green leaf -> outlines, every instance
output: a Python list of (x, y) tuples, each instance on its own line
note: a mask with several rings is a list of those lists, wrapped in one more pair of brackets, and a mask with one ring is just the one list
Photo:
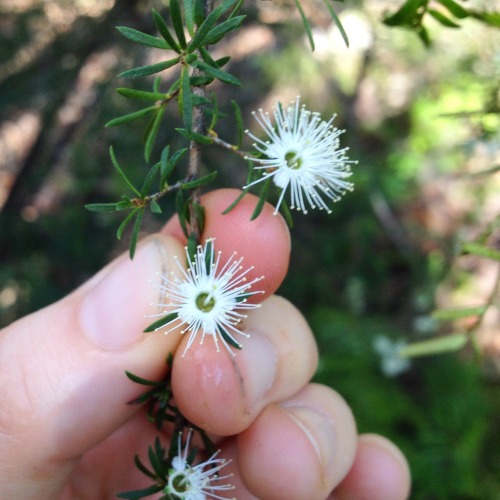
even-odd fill
[(166, 41), (156, 37), (147, 34), (132, 28), (121, 26), (115, 28), (123, 35), (130, 40), (140, 44), (145, 45), (151, 47), (162, 49), (167, 49), (171, 48)]
[(189, 235), (187, 222), (189, 217), (188, 204), (183, 191), (179, 189), (176, 196), (176, 210), (179, 220), (182, 229), (185, 236), (188, 237)]
[[(212, 113), (212, 119), (210, 125), (208, 126), (208, 130), (213, 130), (215, 127), (217, 123), (219, 117), (219, 115), (220, 117), (217, 97), (214, 95), (212, 95), (213, 108), (214, 109), (209, 111)], [(210, 105), (210, 101), (206, 103)]]
[(154, 144), (163, 118), (166, 110), (166, 108), (162, 106), (158, 110), (154, 118), (152, 126), (148, 131), (148, 132), (145, 144), (145, 158), (146, 162), (149, 162)]
[(215, 262), (214, 253), (214, 246), (213, 239), (210, 239), (205, 242), (205, 263), (204, 261), (206, 273), (209, 275), (211, 272), (211, 264), (214, 260)]
[(289, 207), (288, 204), (285, 199), (283, 199), (281, 204), (280, 205), (280, 211), (282, 214), (289, 228), (292, 229), (294, 226), (293, 218)]
[(187, 52), (191, 53), (198, 49), (204, 42), (205, 38), (216, 23), (220, 15), (218, 7), (207, 16), (198, 28), (195, 33), (187, 48)]
[(239, 149), (242, 145), (244, 134), (244, 126), (242, 113), (240, 108), (236, 101), (231, 100), (231, 105), (235, 116), (237, 129), (237, 140), (236, 144)]
[(144, 332), (152, 332), (157, 330), (165, 326), (169, 323), (174, 320), (178, 317), (178, 313), (171, 313), (157, 320), (152, 323), (147, 327), (144, 330)]
[(217, 67), (221, 68), (229, 62), (231, 58), (230, 56), (224, 56), (214, 61), (217, 66)]
[(423, 26), (419, 26), (417, 29), (417, 34), (423, 43), (427, 48), (431, 46), (431, 42), (427, 29)]
[(191, 86), (206, 86), (214, 81), (214, 78), (206, 75), (196, 75), (190, 77), (190, 82)]
[(152, 446), (148, 447), (148, 456), (150, 463), (158, 477), (162, 478), (166, 476), (167, 472), (166, 468), (166, 464), (163, 463), (163, 453), (158, 453), (158, 443), (159, 439), (158, 436), (155, 440), (155, 444), (154, 449)]
[(473, 11), (469, 11), (470, 16), (490, 26), (500, 28), (500, 13), (496, 12), (487, 12)]
[(187, 248), (188, 264), (191, 263), (195, 262), (196, 259), (197, 249), (199, 243), (196, 234), (192, 233), (188, 235), (188, 238), (186, 248)]
[(210, 53), (205, 47), (200, 47), (199, 52), (201, 55), (204, 61), (211, 66), (215, 67), (219, 67), (215, 62)]
[(144, 207), (142, 207), (137, 210), (137, 215), (134, 224), (131, 236), (129, 248), (129, 255), (131, 260), (134, 258), (140, 229), (142, 223), (142, 219), (145, 211)]
[(164, 93), (155, 92), (141, 91), (129, 88), (117, 88), (116, 91), (121, 95), (127, 98), (142, 100), (151, 101), (155, 101), (162, 100), (166, 97)]
[(125, 183), (134, 193), (136, 195), (140, 197), (141, 196), (140, 192), (136, 189), (128, 178), (123, 171), (118, 163), (112, 146), (110, 146), (109, 151), (110, 156), (113, 164), (116, 170), (122, 179)]
[(451, 28), (459, 28), (460, 26), (461, 25), (457, 24), (447, 17), (440, 12), (434, 9), (428, 9), (428, 13), (441, 24), (444, 26)]
[(134, 463), (139, 470), (144, 474), (149, 477), (153, 479), (157, 479), (156, 478), (155, 474), (147, 469), (141, 461), (138, 455), (134, 455)]
[(467, 254), (471, 254), (476, 255), (481, 257), (485, 257), (493, 260), (500, 261), (500, 251), (497, 250), (478, 243), (471, 242), (469, 243), (464, 243), (462, 246), (463, 252)]
[(235, 339), (231, 337), (223, 327), (219, 326), (218, 328), (222, 338), (231, 346), (237, 349), (242, 349), (242, 345), (235, 340)]
[(177, 151), (170, 159), (168, 158), (169, 152), (169, 146), (166, 146), (162, 152), (161, 157), (161, 171), (160, 190), (164, 188), (166, 182), (172, 173), (180, 158), (189, 150), (186, 148)]
[(186, 49), (187, 45), (184, 33), (184, 24), (182, 18), (180, 7), (178, 0), (170, 0), (170, 15), (175, 32), (180, 45), (182, 49)]
[(181, 106), (181, 110), (185, 129), (189, 131), (192, 129), (192, 97), (190, 84), (189, 71), (189, 66), (184, 65), (182, 68), (181, 77), (181, 84), (179, 98), (179, 105)]
[(175, 65), (181, 60), (177, 57), (172, 59), (158, 63), (150, 65), (134, 68), (121, 73), (117, 76), (128, 79), (133, 79), (141, 77), (148, 76), (153, 74), (158, 73)]
[(139, 118), (155, 111), (158, 106), (151, 106), (140, 110), (126, 115), (121, 116), (111, 120), (105, 124), (105, 127), (109, 127), (116, 126), (126, 123), (130, 122)]
[(123, 233), (126, 227), (131, 221), (136, 214), (139, 209), (140, 208), (136, 208), (132, 210), (122, 222), (119, 227), (116, 235), (119, 240), (123, 237)]
[(152, 495), (163, 490), (163, 486), (159, 485), (153, 485), (151, 486), (140, 490), (136, 490), (117, 494), (117, 497), (120, 498), (132, 500), (139, 499)]
[[(204, 106), (212, 104), (211, 103), (211, 101), (205, 97), (193, 94), (192, 95), (192, 100), (193, 106), (197, 106), (204, 105)], [(190, 79), (190, 84), (191, 82), (191, 77)]]
[(141, 198), (144, 198), (147, 194), (152, 184), (152, 182), (154, 178), (158, 172), (160, 165), (159, 161), (151, 167), (145, 179), (141, 188)]
[(347, 47), (349, 47), (349, 40), (346, 32), (338, 16), (334, 10), (330, 3), (331, 0), (324, 0), (324, 2), (329, 12), (343, 39), (346, 46)]
[(403, 357), (411, 357), (431, 355), (442, 354), (457, 351), (464, 347), (468, 341), (468, 336), (464, 333), (458, 333), (419, 342), (413, 343), (403, 348), (400, 353)]
[(127, 377), (128, 378), (135, 383), (142, 385), (151, 386), (160, 386), (164, 383), (162, 382), (152, 381), (138, 376), (126, 370), (125, 373)]
[(437, 310), (432, 313), (433, 318), (439, 321), (450, 321), (466, 317), (474, 316), (478, 316), (483, 315), (487, 308), (487, 306), (481, 306), (459, 308), (453, 308), (447, 309)]
[(154, 9), (152, 9), (152, 14), (154, 22), (160, 34), (165, 40), (168, 45), (172, 49), (179, 54), (181, 52), (180, 48), (170, 32), (165, 22), (160, 14)]
[(204, 9), (204, 1), (202, 0), (194, 0), (194, 16), (195, 24), (199, 26), (202, 24), (205, 18)]
[(180, 78), (178, 78), (174, 80), (170, 86), (167, 92), (168, 95), (171, 95), (177, 92), (179, 92), (180, 86)]
[(170, 145), (166, 145), (162, 150), (160, 157), (160, 190), (162, 190), (168, 177), (169, 177), (173, 169), (168, 162), (170, 150)]
[(247, 189), (242, 190), (237, 198), (221, 213), (225, 215), (235, 208), (236, 206), (244, 197), (249, 191), (248, 187)]
[(153, 83), (153, 92), (157, 94), (161, 92), (160, 91), (161, 78), (159, 75), (155, 77)]
[(183, 0), (184, 10), (184, 15), (187, 29), (192, 38), (194, 35), (194, 23), (195, 25), (194, 18), (194, 0)]
[(204, 206), (198, 203), (193, 203), (192, 206), (195, 212), (196, 220), (199, 230), (200, 233), (203, 233), (205, 225), (205, 210)]
[(219, 17), (221, 16), (234, 6), (238, 4), (240, 0), (224, 0), (222, 4), (218, 7), (220, 16)]
[(417, 20), (417, 24), (420, 24), (420, 15), (419, 10), (426, 5), (427, 0), (406, 0), (406, 2), (402, 5), (400, 9), (393, 14), (388, 16), (383, 19), (384, 24), (391, 26), (414, 26)]
[(198, 133), (192, 132), (182, 128), (176, 128), (176, 131), (180, 133), (183, 137), (191, 141), (193, 141), (197, 142), (201, 144), (211, 144), (215, 141), (212, 137), (203, 135)]
[(160, 206), (156, 200), (154, 198), (150, 203), (149, 205), (150, 209), (151, 212), (155, 214), (161, 214), (162, 212), (162, 210)]
[(309, 42), (311, 46), (311, 50), (314, 51), (315, 49), (314, 40), (312, 35), (312, 31), (310, 23), (305, 14), (299, 1), (300, 0), (294, 0), (294, 2), (300, 14)]
[(120, 210), (126, 209), (128, 207), (121, 207), (116, 203), (95, 203), (93, 204), (87, 204), (83, 207), (86, 209), (93, 212), (103, 213), (104, 212), (114, 212)]
[(218, 68), (212, 66), (202, 61), (198, 60), (192, 65), (205, 73), (225, 83), (241, 86), (240, 80), (234, 76)]
[(244, 0), (237, 0), (233, 9), (229, 16), (229, 18), (232, 18), (236, 16), (239, 11), (240, 11), (244, 4)]
[(459, 19), (463, 19), (469, 17), (469, 12), (463, 7), (453, 0), (437, 0), (442, 5), (455, 17)]
[(211, 29), (203, 40), (203, 44), (206, 45), (217, 43), (222, 37), (228, 33), (233, 31), (239, 28), (246, 17), (245, 15), (241, 15), (226, 20)]
[(214, 171), (209, 174), (185, 183), (181, 185), (181, 190), (194, 189), (200, 187), (201, 187), (210, 183), (216, 178), (218, 172)]
[(267, 176), (269, 177), (264, 181), (264, 185), (260, 194), (259, 199), (254, 210), (250, 219), (251, 220), (255, 220), (261, 213), (265, 205), (267, 199), (267, 195), (269, 188), (271, 180), (271, 176)]
[(121, 210), (131, 208), (135, 207), (134, 206), (131, 199), (124, 195), (121, 196), (121, 201), (117, 203), (117, 210)]

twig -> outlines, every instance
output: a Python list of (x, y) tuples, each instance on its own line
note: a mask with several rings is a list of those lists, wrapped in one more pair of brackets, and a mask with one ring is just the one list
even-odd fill
[[(190, 235), (193, 235), (197, 242), (201, 236), (201, 229), (199, 225), (199, 220), (197, 214), (197, 207), (200, 203), (200, 191), (198, 187), (190, 192), (189, 215), (189, 229)], [(199, 177), (201, 170), (201, 145), (195, 141), (190, 142), (189, 158), (188, 177)], [(192, 132), (204, 135), (206, 126), (203, 111), (203, 104), (199, 104), (193, 107), (192, 122)], [(200, 97), (202, 103), (206, 93), (205, 85), (193, 87), (193, 95)], [(204, 0), (204, 10), (205, 18), (213, 9), (213, 0)], [(196, 67), (193, 71), (193, 77), (202, 74)]]

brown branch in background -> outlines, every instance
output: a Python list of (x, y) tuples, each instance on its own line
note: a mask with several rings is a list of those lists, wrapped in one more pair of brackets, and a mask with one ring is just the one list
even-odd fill
[[(190, 195), (189, 214), (189, 230), (190, 234), (195, 236), (196, 240), (200, 241), (200, 230), (196, 210), (196, 205), (199, 205), (200, 191), (198, 188), (191, 191)], [(188, 176), (193, 178), (199, 176), (201, 169), (201, 148), (199, 143), (191, 140), (189, 154), (189, 159)], [(205, 123), (202, 106), (198, 105), (193, 108), (193, 132), (201, 134), (205, 134)], [(205, 87), (201, 86), (193, 88), (193, 95), (205, 97)], [(193, 73), (193, 77), (200, 73), (196, 68)]]
[[(201, 236), (201, 229), (199, 225), (196, 206), (200, 204), (200, 189), (191, 190), (189, 208), (189, 229), (190, 235), (193, 235), (198, 242)], [(195, 141), (191, 141), (190, 146), (188, 176), (194, 178), (199, 176), (201, 171), (201, 145)], [(203, 110), (203, 104), (199, 104), (193, 107), (192, 120), (192, 132), (204, 135), (206, 126)], [(193, 95), (203, 98), (206, 92), (205, 86), (198, 86), (193, 88)], [(205, 18), (213, 9), (213, 0), (204, 0), (204, 10)], [(201, 75), (198, 69), (193, 69), (193, 76)]]

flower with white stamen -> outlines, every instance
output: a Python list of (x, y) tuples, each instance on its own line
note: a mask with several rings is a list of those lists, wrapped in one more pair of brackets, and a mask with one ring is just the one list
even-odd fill
[[(241, 344), (236, 340), (237, 335), (249, 336), (238, 328), (239, 323), (246, 317), (245, 311), (258, 307), (259, 304), (250, 303), (246, 300), (252, 295), (265, 293), (261, 291), (250, 291), (253, 285), (264, 277), (258, 277), (248, 282), (247, 274), (253, 270), (253, 266), (246, 269), (241, 265), (244, 257), (236, 258), (236, 252), (222, 265), (221, 260), (221, 252), (214, 253), (213, 239), (208, 239), (204, 246), (199, 245), (192, 261), (186, 248), (188, 264), (187, 271), (176, 257), (177, 265), (181, 275), (171, 272), (169, 276), (163, 276), (160, 291), (164, 301), (160, 306), (168, 310), (167, 316), (153, 324), (155, 331), (169, 326), (166, 334), (177, 328), (182, 327), (181, 334), (189, 332), (189, 338), (183, 356), (200, 333), (202, 344), (206, 335), (212, 336), (218, 352), (220, 339), (228, 351), (233, 354), (231, 347), (241, 348)], [(163, 312), (155, 316), (164, 316)]]
[(348, 148), (339, 149), (340, 144), (339, 137), (344, 131), (336, 128), (332, 125), (335, 115), (327, 122), (321, 119), (319, 113), (309, 111), (300, 105), (300, 97), (285, 108), (279, 104), (273, 108), (274, 126), (269, 113), (262, 110), (253, 113), (257, 121), (269, 138), (265, 142), (248, 131), (245, 132), (255, 141), (254, 148), (265, 157), (263, 158), (246, 157), (256, 163), (255, 169), (264, 171), (262, 176), (246, 185), (245, 189), (266, 180), (271, 176), (275, 185), (282, 190), (275, 209), (276, 214), (282, 202), (286, 191), (290, 187), (291, 207), (307, 214), (308, 207), (323, 209), (331, 213), (327, 200), (338, 201), (346, 192), (353, 190), (353, 184), (345, 179), (352, 175), (350, 165), (357, 162), (349, 160), (346, 153)]
[(218, 492), (233, 490), (234, 486), (230, 484), (217, 484), (215, 483), (232, 477), (232, 473), (224, 476), (219, 475), (220, 470), (227, 465), (230, 461), (216, 457), (219, 452), (215, 453), (206, 461), (196, 465), (191, 465), (188, 460), (189, 447), (192, 431), (190, 428), (184, 449), (182, 451), (181, 432), (178, 437), (178, 455), (173, 458), (172, 463), (172, 467), (169, 471), (167, 486), (164, 488), (164, 492), (180, 500), (205, 500), (210, 499), (225, 500), (228, 498), (219, 496)]

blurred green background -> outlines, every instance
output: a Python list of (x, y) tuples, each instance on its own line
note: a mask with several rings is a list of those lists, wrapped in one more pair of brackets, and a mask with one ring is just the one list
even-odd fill
[[(477, 334), (484, 355), (477, 360), (470, 352), (415, 359), (408, 366), (396, 359), (390, 366), (388, 342), (422, 340), (457, 326), (437, 324), (429, 314), (437, 307), (484, 304), (492, 296), (498, 264), (475, 257), (458, 257), (457, 243), (485, 236), (489, 245), (499, 248), (500, 173), (499, 132), (500, 31), (471, 18), (459, 20), (460, 28), (446, 28), (434, 19), (425, 19), (432, 44), (426, 48), (413, 30), (383, 25), (382, 18), (404, 2), (384, 0), (333, 2), (351, 42), (347, 49), (323, 5), (312, 0), (303, 3), (313, 27), (316, 49), (312, 53), (292, 1), (247, 2), (245, 28), (217, 46), (217, 54), (233, 57), (228, 68), (244, 82), (243, 88), (213, 86), (228, 117), (217, 129), (221, 138), (236, 141), (229, 103), (234, 98), (241, 105), (247, 126), (255, 130), (250, 111), (301, 95), (303, 101), (326, 118), (336, 112), (336, 125), (347, 130), (341, 138), (359, 164), (354, 169), (355, 190), (334, 206), (333, 214), (295, 215), (291, 271), (279, 292), (303, 310), (317, 336), (322, 355), (316, 379), (337, 389), (353, 407), (361, 432), (381, 432), (395, 441), (409, 457), (414, 481), (412, 499), (500, 499), (500, 347), (497, 307), (492, 307)], [(144, 121), (117, 128), (102, 128), (109, 119), (138, 109), (137, 104), (117, 95), (114, 88), (129, 84), (114, 76), (127, 68), (159, 61), (159, 51), (137, 48), (120, 36), (113, 26), (128, 25), (154, 34), (149, 14), (153, 1), (75, 0), (1, 0), (0, 15), (0, 326), (54, 301), (79, 285), (127, 246), (126, 238), (118, 243), (114, 235), (120, 220), (114, 215), (90, 213), (82, 207), (87, 203), (116, 201), (124, 189), (115, 175), (107, 152), (111, 143), (130, 178), (141, 180), (146, 171), (141, 140)], [(204, 149), (206, 169), (220, 168), (219, 186), (242, 186), (246, 180), (245, 164), (214, 147)], [(184, 148), (184, 140), (170, 133), (179, 123), (173, 107), (158, 142)], [(463, 1), (463, 6), (500, 13), (498, 1)], [(150, 215), (143, 224), (144, 234), (157, 230), (166, 219)], [(165, 88), (176, 76), (166, 73)], [(133, 85), (146, 90), (145, 81)]]

